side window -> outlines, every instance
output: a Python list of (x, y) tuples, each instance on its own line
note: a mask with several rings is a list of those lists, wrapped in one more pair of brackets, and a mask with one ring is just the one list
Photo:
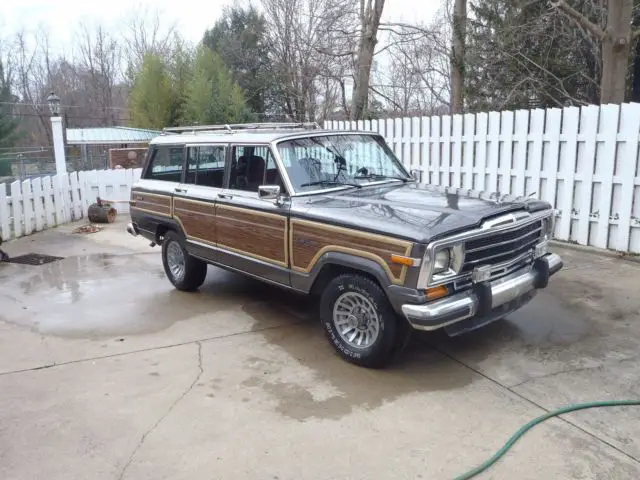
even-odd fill
[(232, 149), (232, 161), (229, 184), (229, 188), (232, 189), (257, 192), (260, 185), (271, 184), (279, 185), (283, 188), (274, 158), (268, 146), (237, 146)]
[(177, 182), (181, 182), (182, 172), (184, 147), (170, 146), (165, 146), (161, 145), (154, 148), (151, 154), (149, 164), (145, 172), (144, 178), (149, 179)]
[(219, 145), (202, 145), (204, 146), (188, 147), (187, 152), (187, 162), (186, 183), (217, 188), (222, 188), (224, 176), (226, 147)]

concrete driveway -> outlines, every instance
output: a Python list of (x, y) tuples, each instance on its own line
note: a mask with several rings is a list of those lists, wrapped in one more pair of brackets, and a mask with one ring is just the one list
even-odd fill
[[(400, 362), (381, 372), (348, 365), (333, 353), (307, 300), (211, 267), (206, 283), (199, 293), (177, 293), (163, 275), (158, 248), (150, 249), (144, 240), (128, 237), (121, 221), (95, 234), (77, 235), (71, 225), (4, 244), (10, 255), (37, 251), (66, 258), (43, 266), (0, 265), (0, 479), (16, 479), (262, 479), (451, 479), (487, 459), (521, 425), (546, 411), (574, 402), (640, 398), (640, 264), (567, 249), (558, 249), (567, 266), (531, 304), (505, 321), (455, 339), (439, 334), (417, 336)], [(543, 423), (527, 434), (503, 460), (479, 478), (520, 479), (640, 479), (640, 407), (585, 410)]]

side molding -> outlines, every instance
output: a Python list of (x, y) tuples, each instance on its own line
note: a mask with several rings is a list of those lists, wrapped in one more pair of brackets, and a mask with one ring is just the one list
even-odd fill
[[(381, 269), (385, 275), (379, 279), (382, 285), (389, 284), (402, 285), (405, 281), (408, 267), (391, 262), (391, 254), (409, 256), (413, 246), (411, 242), (390, 237), (354, 230), (349, 228), (327, 225), (322, 223), (292, 218), (290, 222), (289, 241), (290, 263), (292, 271), (304, 274), (311, 274), (320, 259), (332, 258), (337, 254), (342, 254), (334, 258), (358, 258), (357, 265), (362, 265), (363, 259), (377, 265), (376, 276), (380, 274)], [(356, 267), (356, 264), (344, 264), (350, 266)]]

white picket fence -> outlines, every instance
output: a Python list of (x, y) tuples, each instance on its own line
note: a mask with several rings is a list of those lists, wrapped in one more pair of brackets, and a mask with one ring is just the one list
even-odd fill
[(515, 196), (528, 195), (550, 202), (556, 209), (556, 239), (629, 253), (640, 253), (640, 176), (638, 159), (640, 136), (640, 103), (551, 109), (520, 110), (436, 117), (402, 118), (354, 122), (326, 121), (324, 127), (333, 129), (374, 131), (383, 135), (395, 153), (407, 168), (421, 170), (424, 183), (480, 192), (492, 192)]
[[(640, 104), (623, 104), (560, 109), (508, 111), (436, 117), (404, 118), (355, 122), (327, 121), (326, 128), (375, 131), (381, 133), (406, 167), (422, 171), (422, 182), (469, 191), (536, 197), (550, 202), (557, 211), (555, 239), (631, 253), (640, 253)], [(88, 207), (97, 196), (110, 200), (129, 200), (131, 186), (140, 176), (140, 169), (80, 172), (0, 185), (0, 235), (6, 240), (86, 217)], [(128, 204), (116, 204), (119, 212), (128, 214)]]
[[(8, 185), (4, 183), (0, 184), (0, 235), (3, 240), (19, 237), (87, 217), (88, 207), (99, 197), (106, 200), (117, 201), (129, 201), (131, 186), (140, 177), (141, 169), (137, 169), (126, 169), (74, 172), (67, 174), (41, 177), (22, 181), (16, 181)], [(129, 213), (129, 206), (127, 202), (113, 204), (118, 213)]]

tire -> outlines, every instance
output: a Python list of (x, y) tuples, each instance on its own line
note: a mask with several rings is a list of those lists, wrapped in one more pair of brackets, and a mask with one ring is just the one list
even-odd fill
[(385, 294), (378, 284), (367, 277), (355, 274), (343, 274), (330, 281), (322, 293), (320, 301), (320, 316), (327, 338), (339, 355), (345, 360), (353, 364), (369, 368), (383, 368), (389, 363), (397, 349), (398, 333), (398, 319)]
[(195, 291), (203, 284), (207, 273), (207, 264), (204, 262), (189, 255), (185, 248), (183, 238), (175, 232), (170, 230), (165, 235), (162, 244), (162, 260), (165, 273), (176, 289), (183, 291)]

